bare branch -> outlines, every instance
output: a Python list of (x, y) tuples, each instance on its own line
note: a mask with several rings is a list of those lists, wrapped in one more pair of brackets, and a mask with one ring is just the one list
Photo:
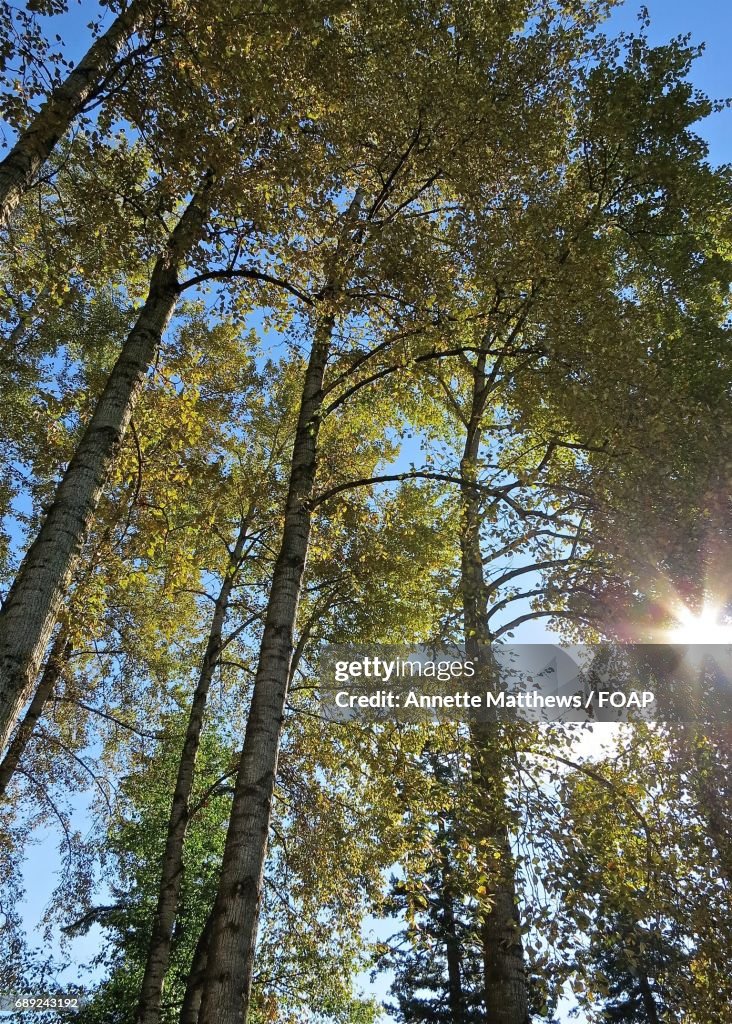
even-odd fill
[(268, 273), (250, 268), (225, 268), (200, 273), (179, 283), (179, 292), (212, 280), (230, 280), (236, 278), (250, 279), (265, 284), (271, 284), (283, 289), (291, 294), (310, 307), (316, 305), (313, 299), (288, 282)]

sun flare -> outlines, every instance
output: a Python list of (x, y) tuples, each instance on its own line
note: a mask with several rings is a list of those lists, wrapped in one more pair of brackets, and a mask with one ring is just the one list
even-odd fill
[(723, 610), (719, 606), (707, 604), (699, 615), (695, 615), (687, 608), (681, 607), (674, 613), (678, 622), (667, 631), (668, 643), (686, 645), (732, 644), (732, 623), (724, 618)]

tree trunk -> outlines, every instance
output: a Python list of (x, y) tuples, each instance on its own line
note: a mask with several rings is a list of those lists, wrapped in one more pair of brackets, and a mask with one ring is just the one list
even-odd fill
[[(480, 929), (484, 969), (484, 994), (487, 1024), (528, 1024), (528, 988), (516, 898), (515, 867), (510, 846), (504, 790), (504, 769), (501, 742), (493, 722), (480, 722), (471, 726), (471, 737), (477, 837), (488, 841), (481, 849), (496, 851), (501, 857), (491, 859), (486, 871), (492, 879), (488, 896), (491, 905), (485, 914)], [(486, 593), (480, 537), (480, 497), (477, 488), (478, 462), (482, 437), (482, 421), (491, 385), (486, 374), (486, 355), (480, 354), (474, 370), (473, 396), (461, 466), (462, 519), (461, 524), (461, 583), (463, 604), (466, 656), (487, 672), (491, 656), (491, 639), (486, 620)], [(492, 683), (486, 679), (486, 690)]]
[(214, 916), (205, 983), (199, 1017), (200, 1024), (245, 1024), (248, 1016), (257, 924), (283, 714), (293, 648), (294, 630), (311, 529), (310, 499), (314, 483), (325, 370), (330, 347), (333, 320), (330, 316), (317, 328), (307, 368), (293, 449), (282, 539), (274, 570), (258, 664), (231, 813)]
[(46, 704), (52, 693), (62, 673), (70, 655), (71, 648), (66, 639), (66, 632), (62, 629), (58, 634), (51, 648), (44, 670), (33, 698), (21, 724), (16, 732), (0, 765), (0, 798), (4, 797), (11, 779), (18, 765)]
[[(317, 325), (305, 375), (292, 453), (282, 537), (274, 568), (257, 668), (233, 800), (218, 889), (198, 1024), (246, 1024), (249, 1010), (258, 918), (283, 716), (292, 663), (297, 612), (310, 539), (312, 514), (310, 502), (315, 481), (325, 373), (335, 324), (334, 308)], [(358, 224), (363, 196), (358, 188), (343, 220), (342, 232), (326, 273), (326, 284), (321, 293), (323, 300), (332, 304), (340, 294), (352, 246), (362, 238)]]
[(179, 292), (178, 271), (187, 252), (200, 235), (206, 211), (201, 197), (209, 190), (207, 183), (201, 193), (193, 197), (153, 269), (148, 297), (108, 379), (92, 417), (57, 488), (55, 498), (36, 537), (24, 559), (12, 587), (0, 611), (0, 750), (4, 749), (10, 733), (28, 697), (58, 614), (64, 591), (76, 563), (108, 475), (132, 415), (133, 408), (156, 353), (162, 335), (174, 311)]
[(236, 574), (242, 560), (249, 522), (246, 516), (240, 526), (239, 533), (216, 601), (207, 644), (192, 702), (174, 790), (166, 840), (158, 898), (137, 1011), (137, 1024), (158, 1024), (165, 976), (168, 968), (172, 937), (182, 880), (184, 842), (190, 817), (190, 798), (193, 786), (196, 759), (203, 727), (206, 704), (212, 680), (222, 651), (223, 631)]
[(213, 907), (207, 918), (197, 943), (188, 977), (180, 1014), (180, 1024), (197, 1024), (199, 1015), (208, 959), (208, 953), (213, 921)]
[(487, 1021), (491, 1024), (529, 1024), (527, 980), (516, 895), (514, 864), (506, 828), (502, 826), (502, 833), (492, 835), (493, 844), (497, 841), (501, 859), (493, 864), (498, 864), (498, 876), (491, 886), (492, 908), (483, 921), (481, 932), (483, 955)]
[(455, 916), (452, 877), (452, 867), (444, 825), (440, 823), (438, 833), (440, 837), (439, 853), (440, 861), (439, 871), (440, 889), (440, 898), (444, 931), (448, 982), (448, 1005), (450, 1010), (451, 1024), (464, 1024), (466, 1017), (465, 998), (462, 985), (462, 957)]
[(638, 984), (646, 1016), (649, 1024), (660, 1024), (656, 1004), (648, 978), (645, 973), (641, 972), (638, 976)]
[(5, 226), (13, 209), (33, 183), (42, 167), (59, 141), (88, 102), (95, 98), (112, 69), (117, 56), (127, 40), (140, 28), (151, 7), (151, 0), (132, 0), (131, 4), (116, 18), (104, 34), (97, 39), (64, 82), (53, 91), (29, 125), (21, 134), (13, 148), (0, 164), (0, 226)]

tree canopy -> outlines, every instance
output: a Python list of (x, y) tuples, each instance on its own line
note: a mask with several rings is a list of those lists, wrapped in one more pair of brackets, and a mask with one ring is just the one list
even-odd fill
[[(557, 1024), (569, 1010), (583, 1022), (729, 1024), (732, 830), (729, 727), (719, 719), (549, 726), (521, 720), (329, 717), (325, 654), (335, 648), (444, 652), (474, 662), (487, 689), (500, 646), (546, 639), (592, 646), (607, 667), (618, 644), (671, 642), (678, 622), (723, 630), (732, 616), (728, 547), (732, 422), (730, 168), (712, 166), (698, 123), (723, 107), (691, 84), (698, 51), (685, 36), (652, 46), (644, 14), (634, 32), (603, 33), (613, 0), (504, 0), (190, 4), (174, 0), (64, 3), (0, 4), (3, 140), (0, 180), (1, 337), (0, 552), (0, 997), (18, 1018), (35, 998), (43, 1021), (73, 1012), (81, 1024), (375, 1024), (386, 1015), (405, 1024)], [(669, 708), (678, 676), (704, 686), (702, 663), (667, 660), (664, 645), (635, 663)], [(49, 891), (37, 947), (23, 903), (33, 889)], [(56, 857), (61, 868), (53, 881), (28, 876)]]

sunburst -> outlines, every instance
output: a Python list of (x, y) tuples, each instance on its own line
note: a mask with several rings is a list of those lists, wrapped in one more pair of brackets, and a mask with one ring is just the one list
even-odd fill
[(732, 645), (732, 623), (720, 605), (709, 602), (704, 604), (701, 613), (695, 614), (685, 606), (678, 606), (673, 613), (676, 622), (665, 631), (667, 643), (683, 645)]

